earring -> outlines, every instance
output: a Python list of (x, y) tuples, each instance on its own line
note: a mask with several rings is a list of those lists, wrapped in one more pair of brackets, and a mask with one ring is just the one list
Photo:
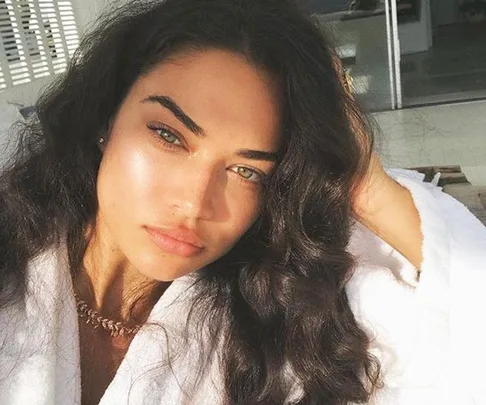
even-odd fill
[(101, 144), (103, 144), (105, 141), (106, 140), (102, 137), (100, 137), (99, 142)]

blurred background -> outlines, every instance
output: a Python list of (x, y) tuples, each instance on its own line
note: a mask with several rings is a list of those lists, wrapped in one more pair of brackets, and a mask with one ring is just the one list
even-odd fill
[[(469, 182), (476, 186), (486, 186), (486, 0), (302, 0), (318, 26), (332, 38), (345, 68), (352, 80), (353, 92), (364, 108), (372, 113), (382, 131), (379, 146), (385, 165), (394, 167), (447, 166), (458, 166)], [(12, 136), (8, 129), (12, 122), (33, 112), (32, 106), (41, 91), (55, 75), (63, 72), (70, 57), (76, 49), (80, 38), (106, 6), (111, 4), (110, 0), (0, 0), (0, 165), (8, 155), (9, 142)]]

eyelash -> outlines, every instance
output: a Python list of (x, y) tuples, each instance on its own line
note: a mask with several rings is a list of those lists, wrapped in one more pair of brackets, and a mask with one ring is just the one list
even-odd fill
[[(249, 183), (253, 185), (264, 185), (267, 178), (267, 175), (258, 171), (254, 169), (243, 166), (237, 166), (236, 165), (235, 170), (232, 170), (237, 176), (239, 180), (247, 184)], [(238, 173), (238, 169), (242, 169), (251, 171), (253, 173), (258, 176), (259, 180), (255, 181), (247, 179)]]
[[(178, 149), (182, 147), (183, 147), (183, 141), (182, 141), (180, 136), (168, 127), (164, 125), (160, 124), (154, 125), (156, 124), (150, 124), (146, 126), (150, 130), (156, 135), (157, 140), (161, 141), (164, 145), (166, 147), (170, 149)], [(164, 138), (160, 133), (161, 132), (165, 132), (175, 137), (180, 143), (180, 145), (178, 144), (171, 143)]]
[[(154, 133), (158, 141), (162, 142), (165, 147), (172, 150), (177, 149), (183, 148), (183, 142), (180, 135), (179, 135), (173, 130), (166, 126), (162, 124), (148, 124), (147, 128)], [(236, 166), (235, 169), (237, 170), (232, 170), (237, 176), (239, 180), (245, 184), (260, 185), (265, 185), (268, 176), (261, 172), (251, 168), (244, 166)], [(259, 177), (260, 181), (254, 181), (247, 179), (240, 175), (237, 171), (239, 169), (249, 170)], [(160, 131), (164, 131), (173, 136), (180, 142), (180, 145), (168, 142), (160, 133)]]

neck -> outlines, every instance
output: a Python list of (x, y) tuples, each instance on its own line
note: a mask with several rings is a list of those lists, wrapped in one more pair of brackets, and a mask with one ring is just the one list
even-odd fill
[(151, 310), (169, 284), (162, 283), (148, 279), (141, 274), (131, 264), (124, 255), (97, 232), (93, 232), (89, 240), (88, 246), (83, 261), (83, 268), (78, 272), (74, 281), (74, 287), (79, 297), (87, 303), (89, 307), (98, 311), (103, 317), (128, 323), (141, 323), (145, 322)]

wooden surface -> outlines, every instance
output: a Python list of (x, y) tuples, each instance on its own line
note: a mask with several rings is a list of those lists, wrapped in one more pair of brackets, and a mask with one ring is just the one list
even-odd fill
[(478, 187), (471, 185), (459, 166), (431, 166), (429, 167), (420, 167), (411, 169), (425, 174), (425, 181), (431, 181), (437, 173), (441, 173), (438, 185), (443, 188), (443, 191), (447, 193), (465, 205), (482, 223), (486, 225), (486, 187)]

